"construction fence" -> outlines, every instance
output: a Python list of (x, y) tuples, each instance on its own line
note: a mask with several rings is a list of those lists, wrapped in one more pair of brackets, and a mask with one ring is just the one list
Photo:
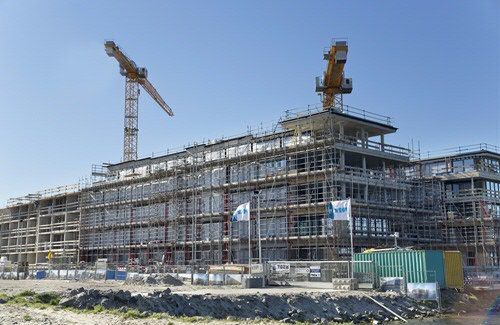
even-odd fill
[(489, 288), (494, 289), (492, 288), (500, 289), (500, 268), (493, 266), (468, 266), (463, 269), (464, 272), (465, 284), (469, 286)]
[[(439, 283), (435, 271), (413, 270), (405, 270), (402, 265), (380, 266), (371, 261), (269, 261), (262, 264), (242, 265), (215, 265), (211, 266), (199, 265), (159, 265), (152, 267), (131, 266), (118, 268), (111, 264), (105, 265), (97, 263), (59, 264), (41, 267), (16, 265), (11, 268), (4, 268), (0, 273), (0, 279), (24, 279), (83, 280), (114, 280), (121, 281), (132, 280), (137, 283), (150, 277), (155, 278), (160, 278), (168, 275), (185, 283), (196, 285), (240, 285), (246, 276), (260, 276), (265, 275), (267, 285), (288, 285), (308, 287), (329, 287), (335, 279), (355, 279), (358, 289), (378, 289), (404, 292), (408, 292), (408, 283)], [(500, 270), (495, 267), (464, 267), (465, 286), (500, 287)]]
[(344, 279), (355, 278), (360, 288), (365, 288), (370, 289), (376, 287), (375, 271), (373, 262), (369, 261), (278, 261), (272, 261), (268, 263), (269, 281), (281, 284), (287, 283), (291, 284), (299, 282), (303, 285), (307, 285), (307, 283), (317, 283), (322, 282), (327, 283), (331, 283), (333, 279)]

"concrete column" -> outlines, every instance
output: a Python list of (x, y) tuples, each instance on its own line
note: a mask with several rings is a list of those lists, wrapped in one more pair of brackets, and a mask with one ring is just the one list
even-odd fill
[(344, 132), (345, 132), (343, 123), (339, 123), (339, 135), (340, 139), (344, 139)]
[(362, 166), (364, 178), (366, 181), (365, 180), (364, 191), (364, 196), (365, 200), (368, 200), (368, 181), (366, 163), (366, 157), (364, 154), (362, 157)]
[[(340, 167), (343, 171), (345, 167), (345, 152), (344, 150), (340, 150)], [(345, 181), (342, 181), (341, 184), (341, 199), (345, 199), (346, 197), (346, 186)]]
[(385, 151), (385, 141), (383, 133), (382, 135), (380, 135), (381, 150), (382, 152)]
[(363, 128), (362, 130), (361, 128), (360, 137), (362, 145), (363, 148), (367, 148), (367, 141), (366, 134)]
[[(477, 209), (477, 207), (476, 202), (473, 202), (473, 218), (476, 219), (478, 217), (476, 209)], [(473, 196), (475, 191), (474, 184), (474, 179), (475, 178), (471, 177), (471, 191)], [(480, 215), (482, 216), (482, 212)]]
[[(387, 203), (387, 190), (385, 186), (385, 181), (384, 179), (383, 196), (384, 203)], [(383, 160), (382, 163), (382, 172), (385, 179), (386, 176), (386, 167), (385, 160)]]

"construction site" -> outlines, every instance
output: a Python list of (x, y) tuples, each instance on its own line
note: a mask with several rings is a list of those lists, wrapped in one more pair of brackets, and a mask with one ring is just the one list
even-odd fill
[[(438, 243), (437, 224), (439, 217), (439, 185), (419, 179), (411, 166), (412, 150), (388, 144), (385, 138), (397, 130), (388, 117), (343, 105), (343, 96), (352, 91), (352, 79), (343, 77), (348, 47), (346, 40), (336, 40), (324, 52), (327, 68), (324, 77), (316, 79), (316, 90), (323, 95), (323, 104), (303, 111), (288, 111), (273, 125), (230, 138), (201, 143), (161, 156), (137, 160), (137, 118), (138, 86), (142, 85), (169, 115), (174, 114), (146, 78), (148, 70), (136, 67), (114, 42), (105, 42), (106, 54), (116, 58), (126, 79), (124, 162), (93, 169), (94, 182), (81, 187), (75, 194), (44, 193), (9, 203), (14, 205), (3, 212), (1, 253), (14, 262), (26, 261), (32, 264), (46, 263), (49, 250), (59, 258), (74, 262), (94, 262), (101, 257), (120, 266), (134, 264), (146, 266), (165, 264), (179, 265), (247, 264), (251, 261), (288, 260), (324, 260), (347, 259), (351, 256), (347, 222), (333, 221), (326, 214), (326, 203), (333, 200), (352, 199), (354, 221), (355, 251), (392, 244), (392, 233), (400, 232), (400, 245), (430, 247)], [(245, 202), (251, 202), (251, 222), (231, 222), (231, 216), (237, 206)], [(261, 225), (255, 225), (258, 212)]]
[(198, 322), (237, 324), (242, 322), (277, 323), (379, 323), (458, 314), (463, 324), (478, 323), (486, 316), (498, 320), (500, 279), (500, 147), (484, 144), (449, 149), (426, 155), (412, 148), (394, 145), (391, 138), (398, 130), (391, 117), (346, 105), (343, 98), (353, 91), (353, 79), (346, 77), (348, 40), (336, 39), (322, 52), (327, 70), (314, 83), (322, 103), (286, 111), (267, 126), (249, 127), (238, 135), (196, 143), (148, 157), (138, 158), (138, 114), (140, 87), (171, 117), (174, 113), (148, 79), (148, 69), (139, 66), (113, 41), (104, 42), (105, 53), (119, 63), (119, 74), (126, 79), (122, 162), (94, 165), (90, 176), (75, 184), (62, 186), (11, 199), (0, 210), (0, 322), (8, 324), (31, 322), (59, 324), (82, 323), (134, 324), (180, 324)]
[[(322, 104), (286, 112), (272, 125), (249, 130), (237, 136), (190, 145), (163, 155), (137, 159), (137, 135), (139, 84), (171, 116), (172, 111), (148, 80), (146, 68), (138, 68), (114, 42), (105, 42), (106, 53), (120, 63), (120, 72), (126, 79), (126, 90), (123, 162), (93, 167), (91, 182), (57, 188), (10, 200), (5, 208), (0, 210), (0, 254), (13, 263), (24, 262), (39, 266), (57, 263), (92, 264), (102, 259), (118, 268), (137, 267), (152, 269), (167, 265), (183, 265), (202, 266), (228, 264), (245, 265), (270, 261), (326, 261), (349, 260), (353, 254), (377, 247), (412, 247), (416, 249), (459, 249), (467, 265), (499, 266), (500, 176), (500, 149), (494, 146), (473, 147), (465, 153), (448, 152), (445, 156), (422, 158), (418, 151), (393, 145), (387, 139), (398, 130), (389, 117), (345, 105), (344, 96), (352, 92), (353, 80), (345, 77), (344, 66), (347, 61), (348, 44), (346, 40), (333, 40), (323, 53), (327, 66), (324, 76), (316, 78), (316, 90), (322, 97)], [(352, 246), (348, 221), (334, 221), (327, 213), (327, 202), (348, 199), (352, 201)], [(231, 218), (238, 206), (250, 201), (250, 220), (234, 222)]]
[(0, 177), (0, 325), (41, 324), (129, 325), (350, 324), (467, 325), (500, 323), (500, 1), (384, 2), (338, 1), (153, 1), (65, 1), (0, 1), (1, 76)]

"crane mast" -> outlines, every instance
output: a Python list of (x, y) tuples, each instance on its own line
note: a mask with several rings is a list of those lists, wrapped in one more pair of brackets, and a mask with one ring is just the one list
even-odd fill
[(147, 78), (148, 72), (146, 68), (137, 66), (134, 61), (129, 58), (113, 41), (105, 41), (105, 50), (108, 56), (113, 57), (118, 61), (120, 68), (120, 74), (125, 77), (125, 103), (124, 126), (124, 137), (123, 162), (128, 161), (137, 160), (138, 124), (138, 113), (139, 103), (138, 101), (140, 92), (139, 85), (149, 94), (168, 115), (173, 116), (173, 112)]
[(347, 60), (348, 45), (346, 39), (333, 39), (330, 47), (324, 49), (324, 59), (328, 61), (327, 68), (322, 77), (316, 77), (316, 92), (321, 92), (323, 108), (325, 110), (333, 109), (340, 112), (343, 112), (343, 94), (347, 94), (352, 92), (352, 78), (344, 78), (344, 66)]

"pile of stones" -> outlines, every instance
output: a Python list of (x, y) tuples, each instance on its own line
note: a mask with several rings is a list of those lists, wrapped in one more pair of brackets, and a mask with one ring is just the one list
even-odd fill
[[(226, 295), (198, 294), (186, 295), (172, 294), (170, 289), (155, 291), (146, 295), (138, 294), (134, 295), (130, 292), (121, 290), (116, 292), (112, 291), (86, 290), (81, 288), (72, 291), (60, 299), (60, 305), (80, 309), (92, 309), (96, 306), (101, 305), (107, 309), (114, 309), (124, 313), (129, 309), (139, 310), (147, 315), (154, 313), (167, 313), (172, 316), (191, 316), (211, 317), (219, 319), (246, 320), (273, 319), (288, 323), (304, 322), (327, 323), (331, 321), (340, 322), (371, 322), (375, 320), (379, 323), (396, 320), (395, 316), (369, 298), (358, 295), (337, 296), (333, 293), (260, 294), (250, 295)], [(376, 294), (371, 297), (404, 318), (417, 318), (435, 315), (438, 312), (402, 295), (380, 295)]]

